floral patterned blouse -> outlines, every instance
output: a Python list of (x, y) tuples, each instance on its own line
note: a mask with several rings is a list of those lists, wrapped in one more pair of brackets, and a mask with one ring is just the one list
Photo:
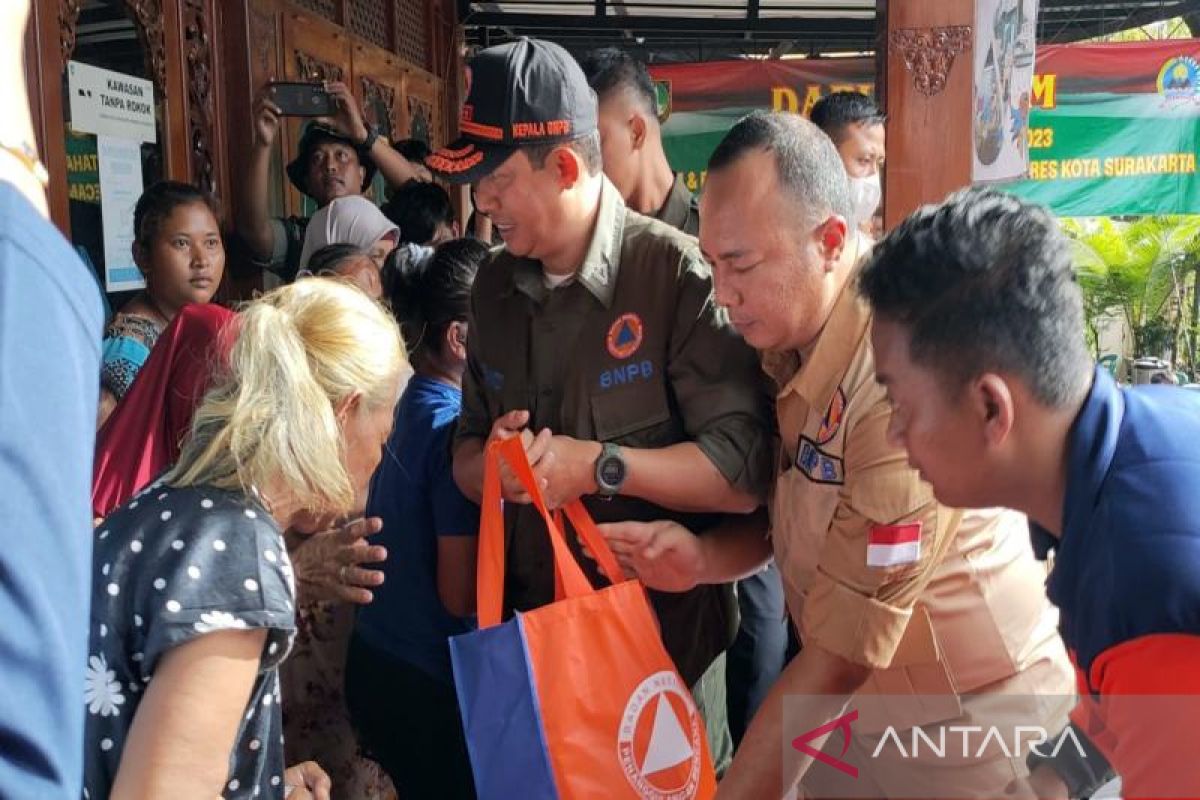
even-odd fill
[(109, 391), (118, 400), (122, 399), (148, 357), (164, 328), (159, 322), (132, 314), (118, 313), (106, 328), (102, 345), (101, 386)]
[(122, 752), (141, 699), (163, 655), (173, 648), (211, 632), (227, 629), (264, 628), (268, 630), (259, 668), (229, 760), (224, 798), (283, 798), (284, 753), (277, 667), (289, 651), (295, 627), (293, 574), (283, 538), (274, 520), (260, 504), (246, 495), (203, 486), (172, 488), (156, 482), (115, 512), (96, 529), (89, 651), (86, 675), (85, 798), (108, 798), (120, 764)]

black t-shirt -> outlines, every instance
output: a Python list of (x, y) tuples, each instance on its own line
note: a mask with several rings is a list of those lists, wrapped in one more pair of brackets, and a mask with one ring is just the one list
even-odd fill
[(259, 502), (243, 494), (202, 486), (174, 488), (155, 483), (112, 514), (95, 531), (90, 635), (84, 699), (87, 710), (85, 745), (85, 798), (108, 798), (138, 705), (163, 655), (172, 648), (210, 632), (233, 628), (267, 628), (268, 632), (257, 676), (230, 757), (224, 798), (282, 798), (284, 759), (277, 667), (288, 652), (294, 630), (294, 583), (285, 545), (277, 524)]

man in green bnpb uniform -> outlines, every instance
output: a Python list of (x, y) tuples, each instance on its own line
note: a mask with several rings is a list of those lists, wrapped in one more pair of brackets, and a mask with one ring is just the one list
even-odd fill
[[(602, 173), (595, 97), (576, 61), (557, 44), (523, 39), (480, 52), (469, 65), (470, 88), (460, 121), (461, 139), (426, 160), (431, 170), (450, 181), (475, 183), (477, 209), (490, 217), (506, 244), (479, 273), (473, 291), (463, 403), (454, 455), (455, 478), (466, 494), (479, 497), (487, 439), (521, 434), (552, 507), (581, 497), (597, 521), (650, 520), (666, 515), (708, 530), (726, 513), (753, 513), (762, 503), (772, 463), (769, 402), (754, 353), (741, 342), (714, 301), (710, 273), (693, 238), (627, 208), (620, 193)], [(728, 745), (724, 706), (723, 654), (738, 629), (732, 587), (719, 584), (676, 595), (650, 592), (666, 647), (706, 716), (718, 764)], [(554, 600), (554, 577), (550, 547), (542, 522), (518, 488), (506, 486), (506, 610), (530, 610)]]

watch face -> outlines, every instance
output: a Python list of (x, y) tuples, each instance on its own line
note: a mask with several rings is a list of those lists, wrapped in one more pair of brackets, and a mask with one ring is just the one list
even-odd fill
[(622, 459), (618, 456), (609, 456), (602, 460), (599, 472), (600, 482), (606, 487), (613, 488), (620, 487), (625, 478), (626, 467)]

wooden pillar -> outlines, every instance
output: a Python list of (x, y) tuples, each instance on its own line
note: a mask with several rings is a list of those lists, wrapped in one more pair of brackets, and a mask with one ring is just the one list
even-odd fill
[(884, 199), (884, 219), (887, 230), (923, 204), (941, 201), (947, 194), (970, 183), (972, 163), (973, 43), (975, 0), (877, 0), (880, 27), (881, 97), (887, 114), (887, 160)]
[(68, 186), (66, 180), (55, 180), (54, 176), (65, 176), (67, 172), (64, 138), (62, 77), (65, 54), (74, 48), (74, 26), (64, 27), (61, 18), (73, 13), (68, 2), (61, 4), (45, 0), (32, 2), (25, 40), (26, 82), (39, 154), (52, 178), (47, 189), (50, 218), (65, 236), (70, 237)]

